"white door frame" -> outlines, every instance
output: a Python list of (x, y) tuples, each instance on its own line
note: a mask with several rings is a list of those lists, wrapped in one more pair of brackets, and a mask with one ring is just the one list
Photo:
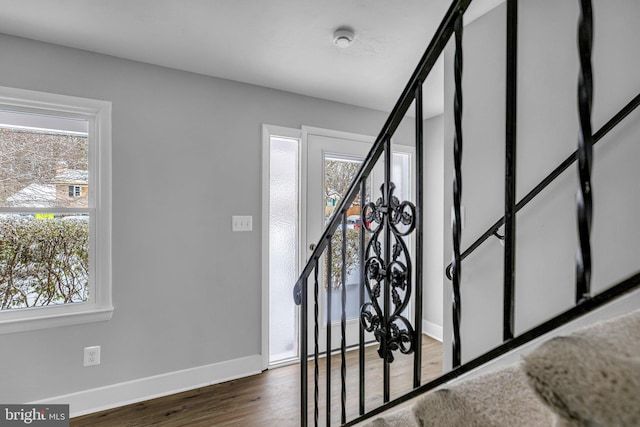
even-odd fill
[[(262, 129), (262, 249), (262, 305), (262, 323), (261, 328), (262, 342), (261, 346), (263, 371), (269, 368), (269, 218), (270, 170), (269, 157), (271, 136), (279, 136), (298, 139), (300, 143), (299, 158), (299, 180), (300, 196), (299, 201), (300, 207), (299, 242), (299, 259), (300, 271), (306, 263), (308, 254), (307, 248), (309, 244), (306, 237), (306, 231), (307, 203), (307, 143), (308, 135), (315, 135), (345, 139), (371, 143), (375, 143), (375, 137), (367, 135), (309, 126), (303, 126), (299, 129), (263, 124)], [(415, 159), (415, 147), (398, 144), (393, 145), (394, 151), (409, 153)], [(410, 161), (410, 176), (415, 179), (415, 160)], [(415, 198), (415, 184), (411, 182), (411, 193)]]
[[(301, 140), (301, 130), (271, 125), (262, 124), (262, 219), (261, 223), (262, 229), (262, 245), (261, 252), (262, 256), (261, 281), (262, 296), (261, 300), (262, 320), (261, 330), (262, 344), (261, 342), (262, 369), (265, 370), (269, 368), (269, 328), (270, 324), (269, 313), (269, 240), (270, 174), (270, 141), (272, 136), (277, 136)], [(299, 147), (299, 156), (302, 149), (302, 141)], [(293, 298), (293, 291), (290, 297)], [(301, 184), (299, 175), (299, 183)]]

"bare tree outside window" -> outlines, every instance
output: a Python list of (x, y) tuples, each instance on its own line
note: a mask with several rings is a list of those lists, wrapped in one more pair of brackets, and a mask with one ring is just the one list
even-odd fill
[[(88, 171), (88, 144), (86, 136), (41, 132), (0, 127), (0, 202), (6, 203), (7, 198), (32, 184), (49, 185), (55, 182), (56, 176), (72, 171)], [(64, 199), (55, 202), (59, 205), (65, 206)], [(88, 182), (84, 182), (85, 187)]]
[[(359, 246), (359, 236), (361, 225), (359, 221), (361, 204), (358, 196), (347, 211), (347, 218), (345, 264), (342, 264), (342, 233), (340, 227), (331, 240), (331, 283), (332, 289), (339, 289), (342, 285), (342, 270), (346, 269), (345, 275), (348, 279), (358, 266)], [(327, 157), (324, 162), (325, 182), (324, 190), (325, 210), (325, 224), (327, 224), (334, 214), (335, 209), (344, 196), (361, 166), (361, 161), (352, 161)], [(329, 285), (325, 283), (325, 289)]]

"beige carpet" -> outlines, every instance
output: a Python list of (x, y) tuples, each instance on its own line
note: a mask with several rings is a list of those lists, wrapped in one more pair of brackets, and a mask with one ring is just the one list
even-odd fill
[(640, 310), (582, 329), (569, 335), (549, 340), (525, 357), (523, 362), (491, 373), (425, 394), (408, 407), (386, 413), (363, 425), (371, 427), (397, 426), (402, 427), (618, 427), (640, 427)]
[(552, 414), (540, 401), (528, 386), (524, 374), (518, 365), (478, 377), (447, 388), (443, 388), (425, 395), (408, 408), (383, 416), (366, 425), (373, 427), (394, 426), (451, 427), (463, 426), (472, 427), (527, 427), (550, 426), (552, 422)]
[(640, 310), (588, 327), (567, 336), (554, 338), (546, 342), (524, 359), (524, 368), (531, 386), (553, 412), (558, 415), (556, 426), (640, 426)]

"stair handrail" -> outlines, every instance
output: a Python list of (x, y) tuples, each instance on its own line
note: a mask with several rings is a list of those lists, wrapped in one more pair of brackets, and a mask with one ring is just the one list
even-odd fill
[[(542, 180), (516, 204), (515, 212), (519, 211), (538, 195), (543, 190), (556, 179), (577, 160), (577, 149)], [(593, 146), (605, 136), (640, 105), (640, 94), (638, 94), (596, 132), (593, 136)], [(499, 229), (504, 223), (506, 217), (503, 216), (491, 226), (472, 244), (461, 254), (461, 260), (463, 260), (474, 251), (483, 243), (493, 235), (500, 239), (503, 237), (499, 235)], [(445, 269), (446, 277), (450, 280), (452, 279), (451, 272), (452, 264), (450, 263)]]

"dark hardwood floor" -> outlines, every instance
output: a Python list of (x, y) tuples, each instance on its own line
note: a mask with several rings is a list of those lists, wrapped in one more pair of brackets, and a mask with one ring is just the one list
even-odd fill
[[(299, 426), (299, 364), (272, 369), (256, 375), (122, 407), (71, 419), (70, 427), (190, 426), (198, 427), (213, 426)], [(371, 346), (366, 348), (365, 379), (367, 393), (366, 408), (370, 410), (382, 404), (382, 364), (376, 352), (378, 346)], [(410, 391), (412, 387), (413, 357), (400, 354), (392, 364), (391, 377), (391, 387), (392, 399)], [(424, 335), (422, 350), (422, 383), (441, 375), (442, 370), (441, 357), (441, 343)], [(347, 419), (356, 418), (358, 409), (358, 351), (349, 351), (347, 358)], [(340, 356), (332, 356), (331, 415), (332, 425), (338, 425), (340, 417)], [(326, 424), (326, 377), (321, 374), (319, 392), (320, 399), (319, 416), (321, 426)], [(314, 392), (312, 384), (309, 390), (310, 425), (313, 425), (313, 400)], [(313, 379), (314, 365), (309, 363), (309, 378)], [(322, 372), (326, 361), (322, 358), (319, 364)]]

